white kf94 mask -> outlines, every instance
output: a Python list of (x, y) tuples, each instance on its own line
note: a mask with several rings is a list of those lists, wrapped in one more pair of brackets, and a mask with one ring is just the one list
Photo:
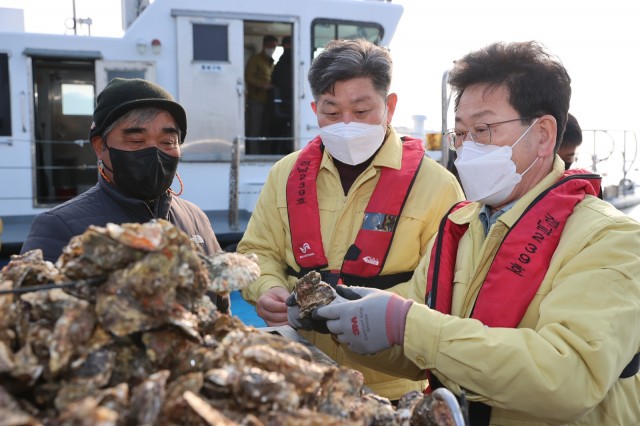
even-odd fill
[(371, 124), (355, 122), (346, 123), (341, 122), (319, 128), (319, 133), (323, 143), (328, 152), (337, 160), (348, 165), (357, 165), (362, 163), (369, 159), (379, 149), (383, 142), (386, 132), (386, 125), (380, 124)]
[(516, 172), (516, 166), (512, 159), (513, 149), (522, 139), (538, 120), (537, 118), (511, 146), (479, 145), (472, 141), (465, 141), (457, 151), (458, 157), (454, 163), (458, 172), (467, 200), (475, 201), (492, 206), (499, 206), (513, 191), (516, 185), (522, 180), (522, 176), (537, 162), (538, 158), (521, 174)]

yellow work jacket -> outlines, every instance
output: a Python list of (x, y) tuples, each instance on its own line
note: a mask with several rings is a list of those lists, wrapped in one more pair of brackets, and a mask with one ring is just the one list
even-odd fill
[(247, 86), (247, 98), (265, 104), (268, 98), (268, 92), (264, 85), (271, 83), (271, 75), (274, 68), (274, 60), (262, 51), (255, 54), (248, 60), (245, 71), (245, 79)]
[[(461, 239), (456, 260), (452, 306), (452, 315), (445, 315), (415, 302), (407, 316), (404, 345), (368, 357), (349, 355), (353, 362), (361, 362), (404, 377), (419, 377), (429, 368), (446, 387), (458, 394), (464, 389), (468, 399), (492, 405), (491, 425), (640, 425), (640, 375), (619, 379), (621, 371), (640, 350), (640, 224), (600, 199), (588, 195), (576, 207), (567, 221), (559, 243), (541, 285), (517, 328), (489, 328), (469, 316), (492, 259), (504, 237), (535, 197), (560, 179), (564, 171), (564, 164), (557, 156), (552, 172), (497, 220), (486, 235), (478, 216), (481, 206), (473, 203), (453, 213), (450, 218), (456, 223), (469, 223), (468, 230)], [(416, 298), (424, 294), (426, 278), (432, 243), (410, 282), (399, 285), (403, 296)]]
[[(316, 180), (323, 246), (329, 263), (328, 270), (339, 270), (348, 248), (354, 241), (363, 221), (365, 208), (380, 176), (382, 167), (400, 168), (402, 151), (401, 140), (390, 126), (386, 140), (368, 168), (356, 180), (345, 197), (339, 175), (330, 155), (325, 151)], [(287, 264), (297, 268), (292, 252), (286, 197), (286, 182), (300, 152), (294, 152), (274, 165), (262, 190), (243, 238), (238, 247), (238, 252), (258, 254), (262, 276), (252, 285), (243, 291), (244, 298), (253, 303), (268, 289), (278, 286), (292, 290), (297, 279), (286, 274)], [(425, 157), (401, 214), (393, 241), (381, 274), (386, 275), (414, 270), (424, 253), (428, 242), (436, 232), (440, 220), (452, 205), (463, 198), (463, 194), (454, 176), (433, 160)], [(301, 332), (303, 336), (339, 363), (361, 371), (364, 375), (366, 384), (376, 393), (391, 399), (397, 399), (409, 390), (424, 390), (425, 380), (414, 382), (389, 376), (348, 362), (345, 358), (343, 350), (329, 336), (312, 332)]]

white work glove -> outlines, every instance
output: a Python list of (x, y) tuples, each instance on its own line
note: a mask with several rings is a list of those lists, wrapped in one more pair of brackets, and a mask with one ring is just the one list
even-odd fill
[[(404, 341), (404, 334), (406, 318), (413, 301), (383, 290), (351, 286), (347, 290), (360, 296), (357, 300), (343, 300), (337, 303), (335, 301), (314, 311), (313, 317), (326, 319), (326, 324), (329, 331), (337, 337), (338, 341), (346, 345), (354, 352), (361, 354), (372, 354), (388, 348), (394, 345), (402, 345)], [(339, 285), (336, 289), (339, 295), (343, 291)]]

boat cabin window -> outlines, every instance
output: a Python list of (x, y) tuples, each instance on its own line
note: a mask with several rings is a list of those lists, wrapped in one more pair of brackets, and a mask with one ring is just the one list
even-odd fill
[(10, 95), (9, 81), (8, 58), (8, 54), (4, 53), (0, 53), (0, 136), (11, 136), (11, 118)]
[(128, 78), (126, 79), (138, 78), (143, 79), (148, 78), (145, 69), (133, 70), (111, 69), (106, 69), (107, 78), (107, 82), (109, 82), (115, 78)]
[(220, 61), (229, 62), (228, 41), (227, 25), (193, 24), (193, 59), (197, 61)]
[(62, 104), (62, 115), (77, 115), (92, 116), (94, 107), (94, 100), (95, 96), (93, 84), (65, 84), (61, 84)]
[(368, 22), (339, 21), (324, 19), (315, 19), (312, 23), (312, 34), (313, 58), (323, 51), (326, 44), (331, 41), (337, 39), (345, 39), (364, 38), (372, 43), (379, 44), (384, 34), (383, 28), (380, 24)]

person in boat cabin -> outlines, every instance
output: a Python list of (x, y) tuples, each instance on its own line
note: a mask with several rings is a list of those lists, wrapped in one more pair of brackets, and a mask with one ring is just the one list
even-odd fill
[[(221, 249), (208, 218), (204, 212), (194, 204), (178, 197), (170, 187), (177, 174), (177, 168), (187, 129), (186, 113), (181, 105), (175, 102), (171, 94), (159, 86), (146, 80), (114, 78), (98, 96), (89, 138), (98, 160), (98, 181), (96, 185), (78, 196), (37, 216), (32, 223), (28, 236), (21, 249), (21, 253), (41, 248), (45, 260), (55, 262), (72, 237), (81, 234), (91, 225), (104, 226), (108, 223), (144, 223), (154, 219), (168, 220), (190, 236), (205, 253), (213, 254)], [(225, 313), (229, 308), (229, 298), (217, 296), (217, 307)]]
[(411, 279), (395, 294), (377, 289), (354, 286), (336, 289), (340, 296), (314, 313), (316, 321), (325, 319), (327, 327), (345, 349), (351, 362), (415, 380), (428, 374), (431, 389), (443, 386), (469, 400), (471, 425), (538, 425), (543, 424), (640, 425), (640, 376), (638, 372), (640, 336), (640, 224), (600, 198), (600, 178), (584, 170), (565, 171), (565, 163), (555, 154), (567, 120), (571, 91), (570, 78), (562, 63), (538, 42), (495, 43), (456, 60), (448, 79), (455, 93), (455, 128), (445, 133), (449, 146), (457, 151), (456, 165), (469, 202), (459, 204), (444, 218), (441, 227)]
[[(308, 76), (313, 96), (311, 106), (317, 117), (320, 134), (304, 148), (285, 157), (273, 165), (237, 250), (242, 253), (256, 253), (259, 259), (262, 276), (242, 293), (245, 299), (256, 305), (257, 312), (269, 326), (288, 325), (288, 308), (286, 304), (298, 279), (311, 270), (320, 271), (324, 281), (331, 284), (356, 282), (360, 284), (395, 291), (398, 284), (408, 280), (425, 252), (429, 240), (435, 234), (440, 219), (454, 203), (463, 199), (461, 188), (453, 175), (440, 165), (424, 155), (424, 141), (400, 137), (390, 125), (399, 97), (389, 91), (392, 75), (392, 60), (387, 50), (363, 39), (331, 41), (312, 64)], [(299, 309), (290, 298), (293, 311), (292, 322), (304, 337), (338, 362), (360, 370), (364, 375), (366, 384), (377, 394), (396, 400), (408, 391), (423, 389), (425, 381), (409, 381), (377, 372), (346, 361), (343, 349), (328, 335), (313, 330), (314, 323), (299, 323)]]
[(558, 156), (565, 162), (565, 170), (568, 170), (577, 159), (576, 154), (577, 149), (582, 143), (583, 137), (581, 128), (576, 118), (569, 112), (565, 130), (557, 152)]
[(291, 36), (286, 36), (282, 38), (283, 52), (273, 69), (271, 76), (272, 87), (268, 91), (268, 101), (267, 115), (269, 122), (269, 136), (275, 138), (283, 137), (283, 139), (271, 141), (274, 146), (271, 153), (286, 154), (292, 152), (292, 124), (293, 112), (292, 108), (293, 90), (293, 71), (294, 67), (293, 58), (292, 40)]
[[(262, 49), (250, 57), (245, 68), (245, 79), (247, 92), (246, 127), (246, 136), (252, 138), (268, 136), (268, 124), (266, 120), (267, 110), (268, 91), (272, 86), (271, 77), (274, 67), (274, 61), (273, 56), (279, 40), (275, 36), (269, 35), (263, 36)], [(268, 153), (266, 148), (264, 142), (256, 140), (247, 140), (247, 154), (253, 154)]]

